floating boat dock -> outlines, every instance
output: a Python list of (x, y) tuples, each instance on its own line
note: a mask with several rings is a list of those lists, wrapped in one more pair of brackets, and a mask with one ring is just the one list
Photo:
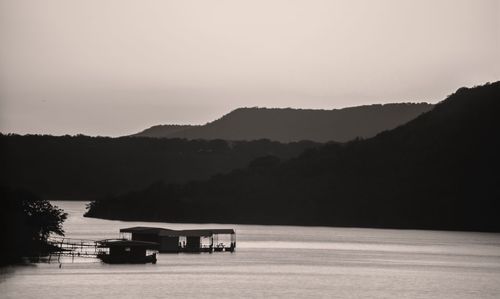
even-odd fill
[(173, 230), (164, 228), (148, 227), (132, 227), (120, 229), (120, 239), (91, 240), (75, 239), (56, 237), (51, 237), (47, 240), (50, 245), (57, 249), (49, 255), (49, 262), (55, 257), (59, 263), (62, 256), (71, 257), (73, 262), (75, 257), (82, 258), (97, 258), (106, 263), (156, 263), (156, 252), (169, 253), (234, 252), (236, 247), (236, 232), (232, 229), (205, 229), (183, 230)]
[(155, 242), (159, 244), (159, 253), (172, 253), (189, 252), (193, 253), (200, 252), (234, 252), (236, 247), (236, 232), (232, 229), (206, 229), (184, 230), (176, 230), (152, 227), (132, 227), (128, 228), (120, 229), (121, 238), (137, 241)]

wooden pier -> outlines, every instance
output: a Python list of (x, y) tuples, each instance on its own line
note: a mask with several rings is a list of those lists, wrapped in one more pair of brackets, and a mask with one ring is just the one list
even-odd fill
[(48, 256), (48, 263), (54, 261), (61, 262), (61, 257), (71, 257), (71, 262), (75, 262), (75, 258), (89, 258), (98, 259), (106, 263), (148, 263), (146, 262), (156, 263), (156, 253), (159, 243), (135, 241), (121, 239), (89, 240), (55, 237), (50, 237), (46, 242), (55, 249)]
[(49, 237), (47, 241), (48, 244), (55, 248), (50, 254), (48, 260), (50, 263), (55, 257), (59, 263), (62, 256), (63, 257), (71, 257), (74, 262), (75, 257), (88, 258), (97, 258), (97, 256), (101, 250), (99, 248), (99, 241), (94, 240), (82, 239), (76, 239), (60, 237)]

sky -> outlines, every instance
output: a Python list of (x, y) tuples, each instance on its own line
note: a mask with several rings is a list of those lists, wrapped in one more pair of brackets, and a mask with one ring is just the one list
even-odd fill
[(473, 86), (500, 80), (500, 0), (490, 0), (248, 0), (0, 0), (0, 132), (26, 134), (79, 134), (107, 136), (129, 135), (156, 124), (202, 124), (214, 120), (239, 107), (282, 107), (330, 109), (369, 104), (395, 102), (438, 102), (462, 86)]

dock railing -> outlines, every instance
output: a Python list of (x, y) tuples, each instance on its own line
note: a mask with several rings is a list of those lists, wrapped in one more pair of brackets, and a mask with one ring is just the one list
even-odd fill
[(96, 258), (99, 252), (98, 243), (96, 240), (82, 239), (77, 239), (61, 237), (52, 237), (52, 236), (47, 239), (47, 243), (53, 247), (53, 249), (49, 256), (49, 263), (55, 256), (59, 262), (62, 255), (72, 257), (73, 261), (75, 257), (92, 258)]

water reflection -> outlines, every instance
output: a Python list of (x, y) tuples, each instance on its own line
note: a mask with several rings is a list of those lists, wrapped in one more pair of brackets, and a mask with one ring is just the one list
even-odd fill
[(193, 254), (159, 254), (157, 265), (105, 265), (96, 260), (82, 259), (71, 262), (63, 259), (61, 268), (56, 264), (38, 264), (34, 266), (6, 268), (0, 275), (0, 293), (3, 298), (65, 298), (69, 296), (84, 298), (118, 297), (122, 298), (177, 297), (197, 298), (246, 297), (286, 297), (371, 298), (375, 297), (394, 298), (498, 298), (500, 294), (500, 235), (483, 233), (342, 228), (196, 224), (175, 224), (113, 221), (83, 218), (84, 204), (76, 202), (58, 202), (70, 215), (64, 226), (68, 237), (80, 239), (101, 239), (118, 237), (120, 228), (134, 226), (157, 226), (176, 229), (215, 228), (235, 228), (239, 244), (235, 253)]

